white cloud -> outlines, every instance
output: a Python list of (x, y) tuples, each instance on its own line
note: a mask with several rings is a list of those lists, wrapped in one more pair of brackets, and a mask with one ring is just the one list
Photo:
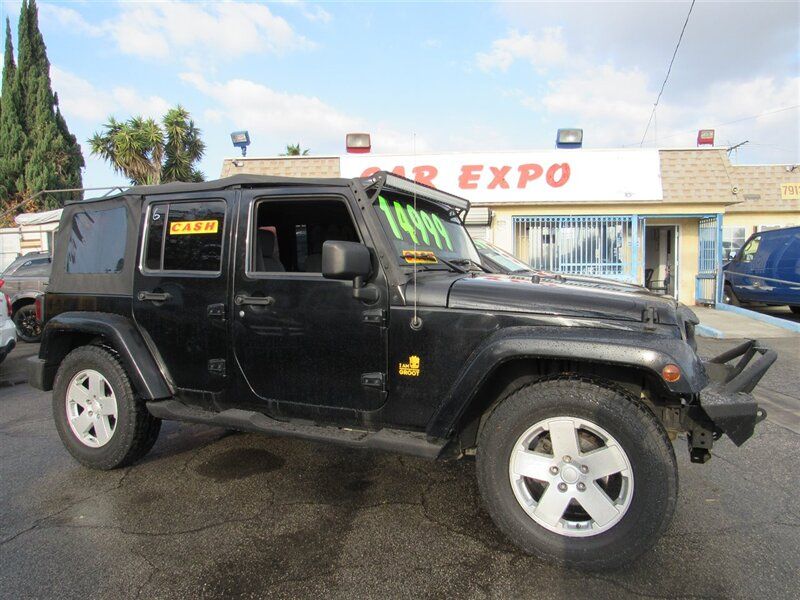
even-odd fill
[[(762, 140), (777, 144), (776, 139), (788, 148), (794, 148), (795, 157), (800, 147), (798, 136), (798, 110), (788, 111), (727, 125), (723, 124), (780, 108), (797, 105), (800, 86), (800, 77), (754, 77), (749, 79), (714, 82), (685, 101), (662, 98), (644, 144), (663, 147), (693, 145), (697, 129), (717, 126), (717, 144), (734, 144), (747, 139), (756, 142)], [(520, 101), (526, 107), (544, 114), (558, 123), (584, 127), (587, 146), (639, 145), (660, 83), (638, 69), (619, 69), (609, 65), (578, 69), (562, 77), (550, 80), (540, 97), (524, 96)]]
[(538, 70), (542, 71), (550, 67), (562, 65), (568, 60), (567, 50), (560, 27), (547, 27), (542, 29), (541, 34), (535, 35), (531, 33), (523, 34), (516, 30), (511, 30), (506, 37), (493, 41), (490, 52), (476, 54), (476, 61), (479, 68), (486, 72), (496, 70), (507, 71), (516, 60), (525, 60)]
[[(259, 83), (243, 79), (233, 79), (223, 82), (209, 81), (202, 75), (195, 73), (182, 73), (179, 78), (213, 101), (216, 107), (205, 112), (206, 116), (217, 122), (227, 121), (232, 128), (245, 127), (260, 140), (275, 140), (274, 147), (279, 149), (282, 142), (299, 140), (306, 147), (310, 147), (314, 153), (325, 152), (341, 152), (346, 132), (368, 131), (373, 135), (375, 152), (410, 152), (414, 144), (412, 131), (405, 132), (385, 123), (369, 123), (364, 120), (345, 113), (326, 103), (317, 97), (278, 91)], [(418, 152), (429, 150), (429, 143), (422, 137), (416, 137), (416, 148)]]
[[(83, 34), (111, 37), (122, 53), (148, 59), (168, 60), (178, 56), (184, 61), (210, 63), (233, 59), (249, 54), (269, 53), (279, 55), (292, 51), (313, 49), (316, 45), (296, 31), (284, 18), (274, 14), (267, 5), (244, 2), (196, 3), (174, 0), (165, 2), (140, 4), (123, 4), (119, 16), (96, 24), (90, 23), (76, 10), (53, 5), (43, 5), (43, 15), (59, 25)], [(327, 13), (308, 9), (314, 18), (325, 21)]]
[(159, 96), (144, 96), (132, 88), (123, 86), (114, 87), (109, 91), (99, 89), (88, 81), (53, 65), (50, 72), (54, 90), (58, 92), (60, 108), (68, 120), (77, 119), (94, 123), (112, 114), (121, 119), (129, 116), (138, 115), (160, 119), (170, 106), (168, 102)]
[[(573, 126), (584, 127), (586, 146), (639, 146), (688, 7), (670, 4), (626, 5), (629, 10), (612, 10), (606, 5), (588, 4), (579, 8), (545, 6), (537, 12), (525, 6), (505, 6), (517, 28), (530, 23), (531, 31), (514, 30), (493, 42), (488, 50), (475, 56), (475, 64), (485, 72), (506, 72), (518, 62), (547, 77), (508, 78), (508, 86), (500, 95), (516, 100), (539, 116), (543, 127)], [(743, 152), (760, 161), (796, 161), (800, 155), (800, 112), (796, 109), (754, 119), (748, 117), (800, 104), (800, 80), (797, 67), (800, 45), (796, 36), (798, 5), (764, 6), (720, 5), (699, 4), (689, 24), (667, 86), (645, 140), (646, 146), (694, 146), (698, 128), (716, 127), (718, 146), (751, 140)], [(719, 37), (723, 22), (731, 31), (748, 30), (748, 35)], [(556, 21), (564, 29), (546, 26)], [(786, 31), (794, 32), (795, 40), (787, 38)], [(752, 27), (750, 20), (765, 27)], [(528, 80), (531, 87), (520, 90)], [(776, 46), (775, 37), (783, 41)]]
[(40, 18), (46, 22), (51, 21), (61, 27), (67, 28), (76, 33), (85, 34), (94, 37), (101, 36), (104, 32), (103, 26), (94, 25), (85, 20), (81, 14), (73, 9), (53, 4), (45, 3), (39, 4)]
[(317, 4), (312, 4), (299, 0), (283, 0), (283, 4), (299, 9), (304, 18), (313, 22), (329, 23), (332, 19), (332, 15), (321, 6)]

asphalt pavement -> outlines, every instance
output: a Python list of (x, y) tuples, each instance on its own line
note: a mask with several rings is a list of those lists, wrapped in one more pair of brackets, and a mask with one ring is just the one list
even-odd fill
[[(684, 440), (675, 441), (681, 480), (680, 498), (672, 526), (654, 549), (623, 570), (591, 574), (553, 567), (518, 551), (496, 530), (480, 502), (472, 461), (441, 463), (383, 453), (351, 450), (295, 440), (237, 433), (196, 425), (165, 423), (155, 449), (139, 464), (119, 471), (97, 472), (81, 467), (66, 454), (52, 425), (50, 396), (23, 385), (0, 386), (0, 598), (218, 598), (223, 597), (268, 598), (626, 598), (796, 598), (800, 587), (800, 496), (797, 492), (800, 435), (768, 419), (741, 449), (724, 439), (715, 446), (712, 461), (705, 465), (690, 464)], [(798, 368), (790, 359), (777, 364), (767, 383), (794, 398)], [(702, 342), (701, 349), (707, 355), (735, 344), (734, 340)], [(13, 356), (0, 369), (0, 379), (14, 367)]]

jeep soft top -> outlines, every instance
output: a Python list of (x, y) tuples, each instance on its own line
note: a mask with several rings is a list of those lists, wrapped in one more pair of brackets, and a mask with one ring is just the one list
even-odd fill
[(56, 239), (51, 282), (43, 303), (45, 324), (39, 356), (32, 365), (31, 384), (53, 392), (54, 419), (65, 446), (83, 465), (106, 469), (130, 464), (145, 454), (156, 440), (161, 419), (175, 419), (444, 459), (476, 455), (478, 482), (489, 512), (503, 531), (522, 548), (558, 562), (594, 568), (624, 564), (653, 544), (670, 520), (677, 496), (677, 468), (670, 438), (685, 432), (692, 461), (705, 463), (715, 440), (724, 434), (741, 446), (765, 415), (750, 393), (777, 356), (762, 344), (752, 340), (706, 363), (698, 357), (693, 333), (698, 320), (689, 308), (640, 288), (611, 281), (534, 272), (523, 277), (487, 273), (463, 223), (469, 201), (389, 173), (355, 179), (299, 179), (242, 175), (209, 182), (133, 187), (116, 196), (66, 205)]

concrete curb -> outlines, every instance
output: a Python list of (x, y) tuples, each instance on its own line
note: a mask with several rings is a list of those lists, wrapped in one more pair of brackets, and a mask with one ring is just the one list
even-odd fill
[(708, 325), (698, 324), (695, 328), (695, 333), (700, 336), (719, 339), (725, 339), (725, 334), (721, 331)]
[(800, 333), (800, 323), (786, 320), (770, 315), (763, 314), (755, 311), (722, 303), (717, 303), (714, 308), (718, 310), (726, 311), (741, 315), (777, 327), (798, 333)]

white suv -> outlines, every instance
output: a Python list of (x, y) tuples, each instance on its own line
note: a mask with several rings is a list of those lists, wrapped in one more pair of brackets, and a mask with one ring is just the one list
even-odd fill
[(16, 345), (17, 339), (17, 334), (16, 327), (11, 317), (11, 303), (8, 295), (4, 293), (0, 293), (0, 362), (2, 362), (9, 353), (13, 350)]

